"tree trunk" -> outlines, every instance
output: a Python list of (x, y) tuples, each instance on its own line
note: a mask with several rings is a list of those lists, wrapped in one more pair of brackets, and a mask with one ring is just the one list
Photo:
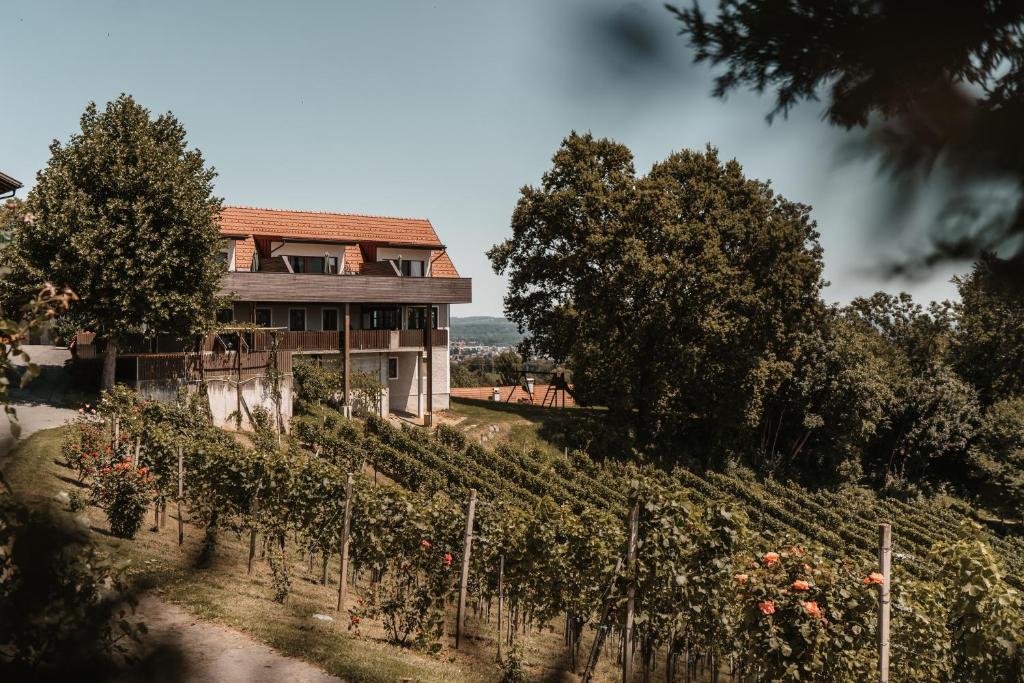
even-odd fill
[(107, 340), (106, 351), (104, 359), (101, 382), (101, 390), (113, 390), (115, 383), (115, 373), (118, 350), (116, 340), (111, 338)]

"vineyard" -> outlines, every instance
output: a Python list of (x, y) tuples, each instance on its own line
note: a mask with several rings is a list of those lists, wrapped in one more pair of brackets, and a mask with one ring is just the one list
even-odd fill
[[(90, 486), (119, 534), (133, 536), (149, 507), (159, 520), (169, 505), (184, 506), (189, 523), (205, 528), (211, 554), (219, 532), (249, 537), (249, 569), (262, 557), (273, 571), (272, 599), (287, 602), (292, 581), (287, 556), (297, 548), (322, 562), (324, 580), (340, 565), (336, 608), (354, 637), (370, 622), (382, 624), (390, 642), (431, 653), (475, 634), (462, 632), (465, 612), (471, 609), (497, 637), (494, 657), (503, 662), (506, 680), (520, 680), (518, 640), (525, 632), (557, 628), (563, 633), (566, 669), (588, 678), (599, 659), (636, 672), (637, 680), (661, 680), (840, 681), (877, 679), (879, 595), (888, 588), (892, 604), (891, 665), (893, 680), (1024, 681), (1024, 602), (1020, 594), (1024, 539), (985, 530), (961, 512), (928, 502), (885, 499), (865, 490), (815, 491), (756, 477), (746, 470), (699, 474), (592, 459), (580, 450), (559, 455), (506, 445), (485, 449), (454, 428), (397, 428), (377, 417), (359, 423), (322, 408), (295, 421), (291, 436), (275, 434), (266, 414), (250, 445), (212, 427), (197, 405), (184, 400), (174, 405), (143, 402), (126, 390), (107, 394), (97, 413), (84, 413), (64, 444), (64, 458)], [(878, 564), (878, 524), (892, 524), (892, 575), (886, 586)], [(446, 632), (452, 610), (458, 613), (454, 635)], [(345, 592), (358, 576), (360, 590)]]

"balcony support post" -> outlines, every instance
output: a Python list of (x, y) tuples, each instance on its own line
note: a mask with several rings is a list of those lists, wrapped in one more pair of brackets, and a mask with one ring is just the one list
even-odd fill
[(351, 350), (350, 327), (350, 303), (346, 301), (343, 305), (344, 311), (343, 315), (341, 339), (342, 343), (343, 387), (343, 411), (346, 416), (351, 416), (350, 390), (351, 361), (350, 360)]
[(426, 311), (424, 319), (424, 343), (427, 358), (426, 369), (427, 376), (426, 381), (426, 413), (424, 417), (424, 425), (428, 427), (433, 427), (433, 363), (432, 340), (432, 304), (428, 303), (426, 306)]

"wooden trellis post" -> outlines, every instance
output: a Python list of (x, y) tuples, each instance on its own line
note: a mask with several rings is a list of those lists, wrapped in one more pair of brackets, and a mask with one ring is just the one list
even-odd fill
[(177, 449), (178, 479), (177, 511), (178, 525), (178, 544), (182, 545), (184, 536), (182, 510), (182, 501), (184, 488), (183, 483), (183, 448), (179, 445)]
[(497, 639), (497, 661), (501, 664), (502, 658), (502, 613), (504, 604), (504, 569), (505, 559), (503, 553), (499, 559), (498, 590), (498, 602), (497, 625), (498, 638)]
[(458, 649), (461, 641), (465, 614), (465, 610), (472, 539), (473, 524), (476, 500), (476, 489), (470, 489), (465, 531), (459, 596), (457, 612), (455, 648)]
[(347, 581), (349, 558), (349, 549), (352, 502), (353, 474), (349, 473), (347, 477), (345, 496), (346, 496), (340, 554), (340, 572), (337, 608), (339, 612), (343, 609), (347, 590)]
[(891, 526), (887, 524), (879, 524), (879, 562), (883, 581), (880, 587), (878, 637), (879, 655), (878, 665), (881, 683), (889, 683), (890, 635), (890, 590), (891, 568)]
[(631, 683), (633, 676), (633, 632), (636, 588), (635, 581), (637, 557), (638, 531), (639, 501), (637, 499), (631, 508), (629, 520), (629, 536), (627, 556), (627, 574), (628, 578), (625, 620), (623, 632), (623, 658), (622, 679), (623, 683)]

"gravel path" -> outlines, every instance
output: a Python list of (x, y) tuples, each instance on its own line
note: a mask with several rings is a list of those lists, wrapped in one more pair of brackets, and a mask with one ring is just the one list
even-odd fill
[[(341, 679), (329, 675), (307, 663), (287, 657), (241, 633), (226, 627), (199, 620), (180, 608), (151, 595), (143, 595), (134, 618), (142, 620), (149, 630), (142, 647), (143, 662), (117, 680), (123, 683), (159, 682), (276, 683), (341, 683)], [(58, 426), (77, 415), (77, 410), (61, 407), (64, 387), (63, 364), (70, 354), (64, 349), (31, 345), (27, 350), (32, 361), (42, 367), (42, 374), (24, 390), (17, 392), (14, 403), (22, 440), (36, 431)], [(0, 458), (6, 455), (16, 443), (6, 416), (0, 410)]]
[(118, 679), (117, 683), (168, 682), (279, 683), (340, 683), (340, 679), (329, 675), (309, 664), (287, 657), (241, 633), (222, 626), (199, 620), (184, 610), (152, 596), (143, 596), (135, 616), (145, 622), (149, 632), (143, 654), (145, 658), (138, 668)]

